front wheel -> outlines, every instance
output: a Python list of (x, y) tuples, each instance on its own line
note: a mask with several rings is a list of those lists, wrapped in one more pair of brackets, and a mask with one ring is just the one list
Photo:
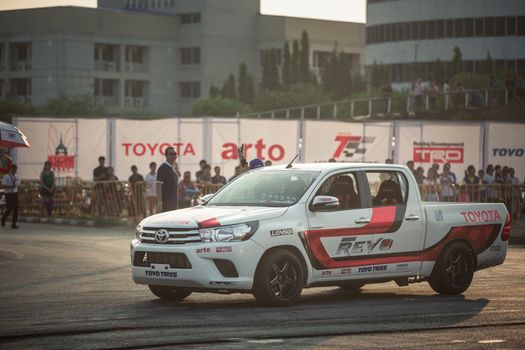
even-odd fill
[(454, 242), (447, 246), (441, 254), (438, 260), (430, 278), (429, 283), (433, 290), (441, 294), (449, 294), (456, 295), (461, 293), (468, 289), (472, 281), (475, 267), (475, 263), (473, 255), (470, 249), (463, 242)]
[(180, 301), (189, 296), (192, 292), (190, 291), (177, 289), (174, 287), (170, 286), (148, 285), (151, 292), (156, 296), (160, 298), (165, 300), (176, 301)]
[(304, 274), (301, 262), (294, 254), (287, 250), (281, 249), (272, 252), (264, 258), (256, 274), (254, 284), (254, 289), (253, 293), (257, 301), (265, 305), (280, 306), (290, 305), (298, 299), (302, 291), (304, 278)]

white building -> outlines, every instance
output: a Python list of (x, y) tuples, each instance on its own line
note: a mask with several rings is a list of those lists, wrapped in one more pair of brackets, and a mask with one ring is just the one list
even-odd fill
[(259, 0), (99, 0), (98, 8), (56, 7), (0, 12), (0, 99), (16, 99), (41, 106), (50, 99), (61, 95), (90, 96), (110, 112), (142, 114), (151, 113), (182, 115), (190, 113), (192, 104), (199, 98), (208, 94), (211, 85), (221, 86), (230, 73), (238, 74), (239, 65), (244, 62), (256, 81), (261, 80), (260, 51), (272, 47), (281, 50), (285, 42), (301, 38), (302, 31), (306, 29), (310, 39), (310, 61), (314, 71), (318, 71), (335, 46), (351, 56), (356, 70), (364, 63), (364, 24), (264, 15), (260, 14)]
[(519, 0), (368, 0), (367, 7), (366, 42), (366, 65), (383, 64), (388, 68), (390, 80), (395, 83), (402, 83), (418, 78), (429, 79), (432, 65), (438, 59), (448, 63), (452, 60), (454, 47), (459, 47), (463, 57), (463, 69), (467, 72), (478, 72), (489, 52), (494, 62), (494, 70), (525, 74), (525, 1)]

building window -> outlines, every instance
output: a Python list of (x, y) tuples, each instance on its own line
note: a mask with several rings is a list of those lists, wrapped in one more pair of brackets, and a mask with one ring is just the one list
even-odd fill
[(126, 46), (125, 51), (125, 61), (129, 63), (140, 63), (140, 64), (144, 63), (145, 53), (146, 48), (142, 46)]
[(455, 27), (454, 36), (455, 37), (461, 37), (465, 36), (464, 33), (464, 19), (456, 19), (454, 22)]
[(485, 19), (485, 36), (494, 36), (495, 34), (495, 18), (493, 17), (488, 17), (486, 18)]
[(454, 20), (446, 20), (446, 36), (447, 38), (451, 38), (454, 37)]
[(466, 18), (464, 22), (464, 26), (465, 36), (468, 37), (473, 37), (474, 35), (474, 19), (472, 18)]
[(11, 95), (15, 97), (19, 97), (24, 99), (28, 99), (31, 95), (31, 79), (10, 79), (10, 87)]
[(116, 61), (117, 53), (118, 49), (118, 45), (100, 44), (95, 44), (95, 52), (94, 50), (95, 61), (102, 61), (111, 62)]
[(200, 82), (193, 81), (191, 82), (180, 82), (180, 97), (183, 98), (199, 98), (201, 94), (200, 93)]
[(180, 61), (182, 65), (197, 64), (201, 63), (200, 62), (200, 48), (196, 47), (198, 48), (184, 48), (180, 49), (180, 54), (181, 56)]
[(436, 38), (444, 38), (445, 36), (445, 21), (443, 20), (439, 20), (437, 21), (436, 22)]
[(116, 97), (118, 93), (118, 80), (110, 79), (100, 79), (96, 78), (94, 84), (94, 95), (96, 96), (111, 97)]
[(517, 18), (518, 29), (517, 30), (517, 35), (524, 36), (525, 34), (525, 16), (521, 16)]
[(322, 68), (329, 62), (332, 55), (332, 51), (314, 51), (313, 54), (313, 66), (318, 68)]
[(475, 36), (480, 37), (484, 36), (484, 18), (476, 18), (475, 21)]
[(506, 18), (504, 17), (497, 17), (495, 20), (495, 35), (498, 36), (505, 36), (506, 30)]
[(181, 23), (184, 25), (189, 24), (200, 23), (201, 21), (201, 14), (199, 13), (188, 13), (186, 14), (181, 14)]
[(516, 35), (516, 18), (514, 17), (507, 17), (506, 22), (506, 35), (508, 36), (512, 36)]

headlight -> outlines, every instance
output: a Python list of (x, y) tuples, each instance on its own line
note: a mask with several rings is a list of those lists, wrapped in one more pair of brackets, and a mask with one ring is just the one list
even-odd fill
[(201, 238), (201, 241), (206, 243), (211, 242), (236, 242), (246, 240), (250, 238), (256, 231), (259, 225), (257, 221), (253, 222), (232, 225), (210, 228), (199, 229), (199, 233)]
[(140, 224), (136, 226), (135, 236), (138, 240), (140, 237), (140, 233), (142, 229), (142, 227)]

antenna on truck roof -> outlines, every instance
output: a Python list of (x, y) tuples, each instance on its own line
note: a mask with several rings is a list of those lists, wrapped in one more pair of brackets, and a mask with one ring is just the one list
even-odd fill
[(292, 167), (292, 163), (298, 158), (299, 154), (298, 153), (286, 167), (286, 169), (288, 169)]

